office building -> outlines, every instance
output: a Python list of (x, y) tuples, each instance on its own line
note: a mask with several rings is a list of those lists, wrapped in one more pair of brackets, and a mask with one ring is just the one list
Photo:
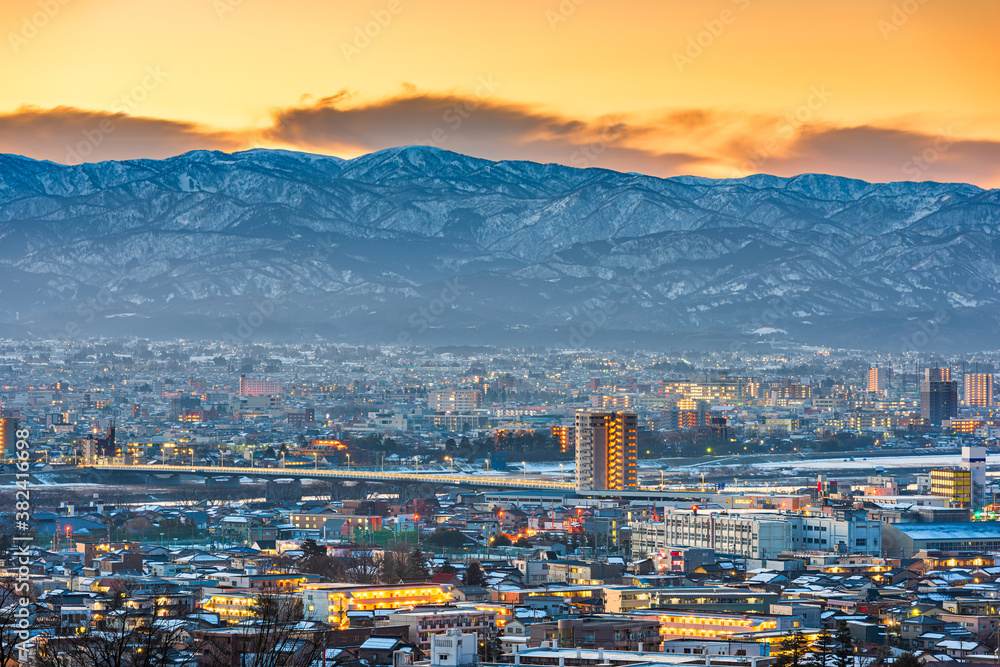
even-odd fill
[(447, 412), (468, 413), (481, 407), (481, 395), (478, 389), (441, 389), (428, 392), (428, 408), (434, 412)]
[(784, 552), (819, 551), (852, 554), (880, 555), (881, 551), (881, 523), (875, 520), (868, 519), (864, 512), (840, 511), (833, 515), (750, 513), (706, 513), (692, 511), (672, 511), (664, 515), (663, 521), (633, 522), (632, 543), (633, 558), (640, 559), (678, 547), (701, 547), (729, 556), (761, 559), (774, 558)]
[(930, 474), (931, 484), (931, 495), (947, 498), (951, 507), (968, 508), (972, 505), (971, 490), (971, 471), (959, 468), (939, 468), (931, 470)]
[(282, 393), (282, 383), (256, 379), (250, 379), (241, 374), (239, 382), (239, 395), (244, 396), (274, 396)]
[(633, 412), (582, 410), (577, 412), (575, 429), (576, 445), (576, 485), (578, 490), (621, 490), (637, 488), (637, 415)]
[(957, 382), (950, 379), (950, 369), (932, 368), (925, 370), (924, 380), (920, 384), (921, 406), (921, 418), (929, 421), (930, 425), (940, 426), (943, 421), (957, 416), (958, 399)]
[(964, 400), (965, 404), (971, 407), (991, 407), (994, 405), (993, 398), (993, 375), (980, 373), (965, 374), (964, 385)]

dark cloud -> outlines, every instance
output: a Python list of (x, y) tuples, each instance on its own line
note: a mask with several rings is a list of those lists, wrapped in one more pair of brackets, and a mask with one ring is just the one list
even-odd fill
[(244, 140), (235, 134), (206, 130), (193, 123), (132, 116), (126, 114), (82, 110), (70, 107), (43, 109), (32, 107), (23, 107), (13, 112), (0, 115), (0, 152), (17, 154), (69, 164), (107, 160), (167, 157), (196, 149), (237, 150), (245, 144)]
[(257, 132), (217, 131), (191, 123), (59, 107), (52, 109), (24, 108), (0, 116), (0, 151), (66, 163), (107, 159), (162, 158), (195, 149), (237, 150), (255, 146), (278, 146), (339, 155), (363, 153), (401, 145), (429, 145), (494, 160), (524, 160), (645, 173), (660, 176), (683, 174), (738, 176), (759, 173), (790, 175), (807, 172), (829, 173), (875, 181), (924, 180), (969, 182), (988, 187), (1000, 185), (1000, 141), (959, 139), (946, 127), (938, 135), (876, 126), (834, 127), (815, 124), (789, 125), (787, 119), (708, 109), (673, 110), (645, 123), (612, 117), (587, 122), (523, 105), (500, 101), (491, 95), (496, 85), (484, 79), (476, 96), (426, 94), (407, 86), (401, 96), (358, 104), (345, 92), (275, 112), (271, 126)]
[(795, 140), (787, 149), (760, 164), (760, 171), (782, 175), (791, 175), (807, 172), (823, 172), (874, 181), (926, 180), (948, 182), (969, 182), (989, 187), (998, 185), (1000, 176), (1000, 142), (957, 138), (951, 128), (944, 127), (936, 134), (868, 126), (844, 128), (816, 127), (803, 127)]
[(591, 123), (544, 112), (527, 106), (502, 102), (480, 96), (413, 94), (352, 106), (348, 95), (342, 93), (307, 106), (285, 109), (275, 115), (273, 128), (264, 134), (272, 141), (316, 150), (365, 152), (403, 145), (429, 145), (489, 159), (514, 159), (561, 163), (581, 167), (600, 167), (624, 171), (636, 171), (658, 175), (672, 175), (690, 170), (702, 158), (688, 153), (669, 153), (634, 147), (635, 143), (650, 132), (650, 128), (632, 125), (613, 118)]

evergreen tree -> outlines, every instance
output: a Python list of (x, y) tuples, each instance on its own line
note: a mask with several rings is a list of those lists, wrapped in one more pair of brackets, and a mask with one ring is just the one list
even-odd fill
[(486, 586), (486, 576), (478, 561), (472, 561), (464, 574), (464, 584), (470, 586)]
[(777, 660), (776, 667), (803, 667), (803, 658), (806, 651), (805, 640), (800, 632), (794, 631), (783, 638), (780, 643), (780, 655)]
[(302, 542), (301, 547), (304, 558), (309, 558), (315, 556), (325, 556), (327, 552), (325, 547), (318, 545), (315, 539), (309, 538)]
[(423, 579), (425, 580), (430, 578), (425, 555), (418, 547), (414, 547), (409, 553), (406, 558), (404, 568), (405, 578), (410, 579)]
[(816, 667), (833, 667), (835, 659), (835, 653), (838, 646), (838, 642), (830, 633), (828, 629), (823, 628), (817, 638), (812, 644), (813, 653), (809, 656), (807, 661), (809, 665)]
[(840, 620), (837, 624), (835, 635), (837, 646), (834, 652), (834, 667), (854, 667), (854, 646), (853, 639), (846, 621)]
[(893, 662), (891, 667), (923, 667), (921, 662), (912, 652), (904, 652), (897, 656)]

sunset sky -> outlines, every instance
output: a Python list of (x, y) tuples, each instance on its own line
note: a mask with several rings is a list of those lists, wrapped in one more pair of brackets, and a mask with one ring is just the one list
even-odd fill
[(194, 149), (286, 148), (349, 157), (397, 145), (427, 144), (489, 159), (524, 159), (662, 175), (692, 174), (715, 177), (822, 172), (879, 181), (908, 180), (962, 181), (1000, 188), (1000, 4), (994, 0), (500, 0), (488, 2), (461, 0), (4, 0), (0, 14), (5, 42), (0, 51), (0, 151), (63, 162), (171, 156)]

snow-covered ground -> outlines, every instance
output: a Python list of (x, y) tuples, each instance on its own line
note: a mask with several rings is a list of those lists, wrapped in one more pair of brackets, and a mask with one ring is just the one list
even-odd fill
[[(919, 456), (865, 457), (861, 456), (845, 457), (822, 459), (807, 459), (787, 461), (755, 463), (752, 467), (766, 469), (852, 470), (865, 469), (874, 470), (878, 465), (887, 468), (927, 468), (943, 466), (954, 466), (960, 464), (961, 456), (957, 454), (934, 454)], [(989, 454), (987, 458), (987, 465), (1000, 465), (1000, 454)]]

